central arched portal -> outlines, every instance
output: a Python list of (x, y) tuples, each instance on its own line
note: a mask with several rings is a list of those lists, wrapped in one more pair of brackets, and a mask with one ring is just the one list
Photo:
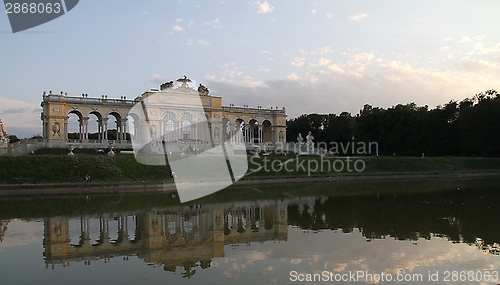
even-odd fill
[(273, 142), (272, 139), (272, 123), (268, 120), (264, 120), (262, 124), (263, 140), (264, 143), (268, 143)]

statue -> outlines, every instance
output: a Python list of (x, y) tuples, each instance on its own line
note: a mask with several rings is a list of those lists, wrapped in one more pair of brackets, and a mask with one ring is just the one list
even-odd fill
[(169, 81), (171, 82), (166, 82), (160, 85), (160, 91), (162, 91), (168, 88), (172, 88), (174, 85), (173, 81)]
[(175, 81), (180, 82), (182, 82), (183, 83), (181, 87), (182, 88), (189, 88), (188, 83), (188, 82), (192, 82), (191, 79), (189, 79), (185, 74), (183, 78), (180, 78)]
[(313, 140), (314, 138), (309, 130), (307, 137), (306, 135), (306, 143), (308, 151), (310, 150), (314, 151), (314, 144)]
[(297, 142), (299, 146), (301, 146), (303, 142), (303, 138), (301, 134), (302, 133), (299, 133), (297, 138)]
[(53, 137), (60, 137), (60, 126), (58, 122), (55, 122), (53, 125), (52, 129), (53, 133)]
[(199, 95), (208, 95), (209, 93), (209, 89), (200, 83), (198, 89)]
[(66, 155), (70, 156), (74, 156), (76, 154), (73, 153), (74, 147), (73, 145), (69, 145), (69, 153)]
[(1, 118), (0, 121), (0, 144), (8, 143), (9, 141), (8, 135), (7, 134), (6, 129), (3, 124)]

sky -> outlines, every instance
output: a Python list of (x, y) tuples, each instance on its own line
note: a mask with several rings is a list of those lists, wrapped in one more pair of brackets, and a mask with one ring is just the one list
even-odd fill
[(500, 90), (500, 1), (311, 1), (279, 0), (255, 1), (203, 0), (157, 1), (81, 0), (75, 8), (55, 20), (22, 32), (12, 33), (7, 15), (0, 11), (0, 116), (9, 134), (26, 137), (41, 133), (40, 106), (43, 91), (67, 92), (69, 96), (80, 96), (83, 92), (94, 98), (106, 94), (110, 99), (125, 96), (131, 99), (160, 84), (186, 75), (193, 80), (192, 88), (201, 83), (209, 89), (211, 95), (223, 97), (223, 104), (286, 108), (289, 119), (308, 113), (339, 114), (345, 111), (355, 115), (367, 104), (384, 108), (413, 102), (433, 108), (453, 100), (460, 100), (489, 89)]

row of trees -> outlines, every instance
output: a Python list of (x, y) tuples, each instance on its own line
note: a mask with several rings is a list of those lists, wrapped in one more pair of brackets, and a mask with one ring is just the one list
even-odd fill
[[(422, 155), (441, 156), (452, 155), (500, 157), (500, 94), (495, 90), (489, 90), (458, 102), (451, 101), (444, 105), (429, 110), (428, 106), (419, 107), (414, 103), (400, 104), (387, 109), (365, 105), (359, 114), (353, 115), (347, 112), (326, 115), (316, 114), (302, 115), (297, 118), (287, 121), (287, 142), (296, 141), (299, 133), (304, 136), (311, 130), (315, 142), (333, 142), (346, 144), (350, 142), (377, 142), (379, 155), (397, 155), (418, 156)], [(347, 150), (344, 155), (352, 154)]]

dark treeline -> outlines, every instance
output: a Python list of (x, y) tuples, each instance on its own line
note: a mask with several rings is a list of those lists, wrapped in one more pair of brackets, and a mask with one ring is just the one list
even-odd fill
[[(314, 138), (314, 142), (336, 143), (361, 142), (377, 142), (380, 155), (419, 156), (423, 154), (433, 156), (445, 156), (450, 155), (500, 157), (500, 94), (494, 90), (489, 90), (465, 99), (460, 102), (451, 101), (444, 105), (429, 110), (428, 106), (419, 107), (414, 103), (400, 104), (387, 109), (365, 105), (359, 114), (353, 116), (347, 112), (326, 115), (316, 114), (302, 115), (297, 118), (287, 121), (287, 142), (296, 142), (299, 132), (304, 138), (310, 130)], [(370, 154), (376, 154), (373, 149)], [(351, 153), (339, 153), (347, 155)]]

